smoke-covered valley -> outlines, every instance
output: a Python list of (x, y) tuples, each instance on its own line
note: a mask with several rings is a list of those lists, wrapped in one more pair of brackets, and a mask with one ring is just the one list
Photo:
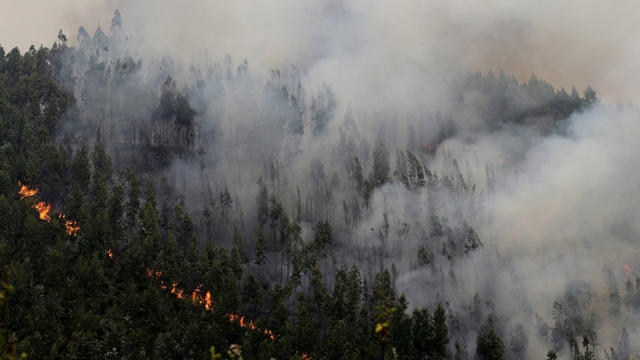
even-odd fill
[[(323, 286), (332, 291), (339, 268), (357, 266), (365, 283), (362, 293), (366, 294), (386, 268), (395, 292), (406, 295), (408, 315), (417, 307), (445, 304), (449, 329), (448, 357), (473, 358), (484, 324), (490, 323), (504, 343), (505, 358), (544, 358), (551, 349), (561, 358), (587, 358), (590, 345), (601, 358), (626, 358), (639, 353), (640, 276), (637, 246), (640, 233), (640, 162), (640, 111), (634, 106), (604, 102), (637, 99), (639, 89), (631, 84), (639, 75), (628, 66), (638, 58), (630, 34), (611, 46), (609, 34), (583, 39), (576, 33), (593, 25), (580, 23), (567, 30), (558, 24), (577, 15), (558, 16), (566, 5), (544, 4), (542, 13), (531, 15), (531, 6), (522, 1), (498, 5), (481, 2), (463, 6), (434, 1), (397, 3), (349, 1), (259, 4), (239, 2), (225, 4), (116, 1), (116, 15), (104, 15), (102, 8), (83, 10), (80, 30), (63, 28), (51, 50), (52, 74), (74, 99), (54, 131), (54, 140), (75, 154), (102, 144), (113, 165), (112, 186), (121, 186), (130, 201), (132, 176), (153, 183), (157, 198), (157, 218), (163, 242), (172, 236), (172, 222), (192, 223), (177, 239), (177, 247), (187, 252), (194, 234), (201, 254), (208, 244), (239, 250), (247, 272), (255, 275), (264, 290), (276, 283), (286, 286), (296, 272), (295, 259), (312, 262), (288, 297), (290, 317), (300, 293), (313, 294), (313, 265), (321, 271)], [(42, 196), (73, 219), (85, 217), (53, 186), (41, 186)], [(610, 46), (618, 51), (576, 64), (570, 45), (596, 50)], [(113, 244), (116, 254), (127, 252), (131, 242), (124, 237)], [(143, 215), (122, 230), (135, 233)], [(611, 30), (620, 35), (626, 17)]]

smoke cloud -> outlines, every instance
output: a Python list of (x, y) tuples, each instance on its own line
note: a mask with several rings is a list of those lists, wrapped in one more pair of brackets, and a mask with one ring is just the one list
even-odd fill
[(414, 67), (436, 74), (463, 69), (504, 71), (525, 80), (532, 72), (558, 86), (585, 88), (588, 84), (599, 90), (601, 98), (609, 102), (636, 102), (639, 96), (637, 72), (633, 71), (640, 56), (637, 46), (638, 25), (634, 15), (639, 11), (637, 2), (628, 0), (617, 2), (614, 6), (596, 1), (531, 2), (525, 1), (466, 1), (454, 3), (443, 1), (405, 1), (400, 4), (390, 4), (384, 1), (332, 0), (297, 3), (282, 0), (265, 3), (250, 1), (190, 1), (178, 3), (170, 1), (110, 1), (86, 3), (72, 0), (63, 0), (54, 4), (29, 1), (2, 5), (1, 29), (5, 47), (17, 45), (25, 51), (30, 44), (50, 46), (59, 28), (72, 38), (80, 24), (92, 28), (98, 24), (107, 30), (114, 7), (122, 11), (123, 19), (134, 39), (144, 50), (160, 52), (198, 53), (206, 49), (217, 57), (228, 53), (239, 59), (251, 59), (263, 68), (280, 67), (293, 63), (307, 70), (319, 82), (358, 84), (356, 88), (368, 96), (382, 82), (413, 79)]
[[(84, 49), (87, 58), (78, 57), (74, 65), (81, 117), (98, 119), (117, 128), (141, 118), (151, 118), (158, 107), (156, 98), (169, 74), (176, 82), (173, 87), (190, 95), (189, 106), (198, 113), (201, 131), (195, 139), (201, 158), (175, 160), (162, 171), (193, 214), (202, 214), (226, 188), (232, 194), (235, 218), (244, 216), (246, 240), (251, 243), (256, 228), (255, 209), (259, 188), (255, 181), (262, 177), (272, 194), (283, 200), (285, 212), (304, 218), (305, 238), (310, 238), (317, 220), (330, 218), (338, 238), (335, 253), (343, 261), (360, 263), (371, 275), (382, 266), (397, 266), (396, 286), (415, 307), (449, 299), (454, 314), (469, 307), (475, 293), (509, 318), (495, 321), (505, 340), (515, 323), (523, 324), (530, 339), (530, 357), (543, 358), (551, 344), (536, 335), (536, 316), (553, 326), (552, 304), (569, 296), (587, 298), (586, 292), (596, 294), (582, 313), (586, 319), (593, 311), (600, 344), (615, 347), (623, 324), (633, 333), (637, 318), (610, 314), (610, 284), (602, 269), (610, 269), (617, 289), (624, 297), (623, 284), (632, 277), (622, 266), (639, 267), (637, 246), (640, 235), (640, 162), (640, 112), (632, 106), (613, 108), (617, 103), (640, 100), (640, 73), (634, 69), (639, 62), (637, 2), (621, 1), (614, 5), (593, 1), (403, 1), (326, 0), (309, 2), (273, 1), (184, 1), (153, 0), (95, 2), (90, 6), (82, 2), (67, 0), (50, 4), (0, 5), (0, 42), (6, 49), (15, 44), (22, 48), (54, 38), (61, 26), (71, 45), (83, 48), (76, 30), (83, 24), (91, 34), (98, 25), (107, 33), (115, 7), (121, 10), (125, 40), (107, 52), (142, 60), (143, 68), (109, 92), (100, 93), (85, 73), (95, 48)], [(486, 91), (465, 87), (468, 73), (493, 70), (527, 81), (533, 73), (557, 87), (585, 89), (590, 84), (603, 102), (576, 112), (556, 126), (531, 126), (527, 123), (496, 126), (490, 124), (492, 112)], [(362, 207), (346, 164), (357, 154), (362, 161), (365, 176), (372, 172), (376, 150), (387, 150), (392, 175), (408, 148), (425, 150), (417, 155), (422, 165), (450, 180), (451, 189), (417, 193), (407, 189), (398, 178), (374, 191), (370, 208)], [(117, 132), (105, 130), (115, 167), (129, 162), (122, 143), (138, 143)], [(315, 113), (327, 116), (326, 135), (314, 137), (308, 109), (315, 106)], [(527, 111), (540, 103), (508, 91), (514, 110)], [(482, 242), (482, 252), (470, 256), (464, 252), (472, 226)], [(419, 267), (415, 249), (426, 243), (432, 258), (428, 266)], [(269, 121), (287, 120), (288, 135), (269, 131)], [(455, 333), (471, 344), (477, 329), (472, 325)], [(297, 114), (291, 98), (280, 99), (277, 90), (285, 86), (305, 115)], [(293, 136), (296, 116), (304, 121), (304, 136)], [(80, 120), (62, 134), (80, 132)], [(524, 120), (552, 123), (549, 119), (530, 116)], [(116, 58), (97, 49), (108, 64)], [(233, 230), (225, 224), (220, 232), (229, 237)], [(435, 214), (442, 233), (433, 230)], [(34, 28), (15, 21), (27, 18)], [(438, 201), (437, 213), (430, 207)]]

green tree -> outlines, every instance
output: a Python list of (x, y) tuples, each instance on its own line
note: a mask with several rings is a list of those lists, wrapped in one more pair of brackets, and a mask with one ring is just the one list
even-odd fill
[(413, 311), (411, 318), (411, 335), (413, 348), (415, 349), (415, 353), (418, 358), (425, 358), (431, 349), (430, 339), (433, 339), (433, 323), (427, 307), (418, 308), (416, 307)]
[(125, 199), (123, 186), (118, 182), (112, 189), (108, 205), (108, 214), (111, 232), (111, 242), (115, 244), (124, 239), (124, 230), (123, 225), (124, 207)]
[(364, 190), (364, 184), (365, 180), (364, 178), (362, 165), (359, 157), (354, 155), (351, 172), (352, 180), (354, 181), (357, 190), (359, 194), (362, 194)]
[(129, 168), (126, 174), (127, 181), (128, 185), (128, 192), (127, 201), (125, 205), (126, 222), (130, 232), (135, 224), (139, 214), (140, 210), (140, 194), (141, 196), (140, 184), (134, 168)]
[(618, 344), (617, 350), (618, 356), (619, 354), (620, 359), (626, 359), (630, 357), (631, 351), (631, 346), (630, 337), (626, 328), (627, 327), (622, 326), (622, 332), (620, 340)]
[(259, 282), (253, 274), (249, 274), (246, 278), (243, 284), (242, 289), (241, 299), (243, 304), (245, 308), (245, 312), (250, 318), (254, 318), (261, 303), (262, 299), (261, 288)]
[(260, 266), (265, 264), (266, 256), (264, 252), (265, 250), (265, 244), (264, 233), (261, 226), (258, 227), (256, 246), (254, 251), (255, 257), (254, 262), (255, 264)]
[(121, 15), (119, 9), (115, 9), (114, 15), (111, 22), (110, 31), (115, 34), (117, 34), (122, 28), (122, 20)]
[(14, 289), (12, 285), (9, 282), (9, 272), (8, 267), (5, 266), (1, 285), (0, 294), (0, 359), (5, 360), (23, 359), (27, 358), (26, 352), (18, 353), (18, 347), (19, 343), (15, 340), (15, 335), (9, 333), (9, 329), (6, 328), (7, 321), (8, 301), (10, 296)]
[(78, 188), (83, 196), (87, 196), (89, 192), (89, 187), (91, 179), (91, 167), (89, 162), (89, 158), (88, 151), (86, 145), (83, 145), (80, 150), (76, 152), (71, 165), (72, 178), (72, 182), (73, 186)]
[(598, 102), (599, 101), (596, 95), (596, 93), (594, 89), (590, 86), (589, 86), (585, 89), (584, 94), (584, 103), (586, 107), (592, 106)]
[(497, 334), (494, 328), (492, 317), (490, 315), (486, 321), (479, 329), (476, 341), (476, 354), (481, 360), (490, 359), (495, 360), (503, 358), (505, 351), (504, 344)]
[(511, 329), (510, 338), (511, 350), (514, 354), (520, 358), (526, 357), (527, 350), (528, 346), (528, 341), (526, 332), (523, 325), (518, 323)]
[(396, 171), (394, 171), (394, 176), (408, 189), (412, 188), (409, 181), (407, 166), (407, 159), (405, 153), (399, 150), (396, 150)]
[(468, 233), (467, 240), (464, 246), (465, 248), (465, 253), (467, 254), (472, 253), (483, 247), (483, 245), (479, 237), (473, 228), (474, 227), (469, 227)]
[(317, 249), (322, 249), (332, 244), (333, 240), (332, 230), (331, 225), (328, 220), (321, 220), (316, 224), (315, 230), (314, 243)]
[(313, 125), (313, 135), (325, 135), (328, 130), (328, 123), (333, 118), (336, 106), (336, 101), (334, 93), (329, 86), (325, 84), (318, 92), (316, 96), (312, 96), (310, 109), (311, 113), (311, 121)]
[(428, 358), (437, 359), (443, 359), (447, 357), (447, 349), (449, 341), (449, 334), (447, 322), (446, 308), (439, 302), (433, 314), (433, 340), (431, 343), (431, 351)]
[(385, 144), (382, 132), (379, 132), (376, 138), (373, 153), (373, 164), (372, 171), (369, 176), (369, 180), (374, 188), (380, 187), (390, 180), (389, 171), (390, 173), (389, 154)]
[(111, 180), (112, 173), (111, 164), (111, 159), (106, 153), (104, 146), (99, 139), (94, 146), (94, 150), (91, 155), (93, 166), (92, 188), (93, 202), (93, 215), (100, 213), (106, 212), (109, 195), (109, 187)]
[(406, 153), (408, 172), (408, 178), (409, 188), (414, 191), (418, 191), (426, 186), (426, 182), (424, 172), (422, 167), (418, 159), (413, 153), (406, 149)]

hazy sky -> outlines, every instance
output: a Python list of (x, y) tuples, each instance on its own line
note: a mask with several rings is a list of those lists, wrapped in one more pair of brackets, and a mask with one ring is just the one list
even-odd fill
[(569, 87), (573, 84), (581, 91), (588, 85), (594, 86), (601, 98), (609, 102), (640, 102), (640, 73), (636, 70), (640, 59), (640, 24), (637, 20), (640, 3), (630, 0), (616, 1), (615, 5), (597, 0), (537, 1), (514, 0), (504, 1), (477, 0), (473, 1), (407, 0), (393, 3), (380, 0), (331, 0), (299, 2), (289, 0), (255, 1), (188, 0), (179, 2), (166, 0), (107, 0), (98, 1), (60, 0), (53, 2), (40, 0), (0, 1), (0, 44), (7, 49), (18, 46), (24, 51), (30, 44), (51, 46), (60, 28), (73, 41), (81, 24), (92, 33), (99, 21), (107, 31), (114, 9), (120, 8), (126, 28), (154, 50), (173, 48), (183, 51), (196, 52), (206, 48), (215, 55), (228, 53), (237, 58), (247, 57), (251, 62), (268, 67), (294, 61), (327, 81), (342, 79), (354, 69), (363, 69), (368, 79), (371, 67), (387, 69), (377, 76), (397, 76), (402, 69), (417, 63), (436, 67), (444, 64), (476, 70), (503, 69), (523, 82), (533, 72), (557, 86)]

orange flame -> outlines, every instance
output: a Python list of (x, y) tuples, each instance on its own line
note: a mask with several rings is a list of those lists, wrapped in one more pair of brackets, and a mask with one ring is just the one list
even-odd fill
[(239, 315), (232, 313), (228, 315), (231, 322), (238, 321), (240, 326), (243, 327), (248, 328), (252, 330), (256, 330), (258, 328), (254, 325), (252, 319), (248, 324), (245, 320), (245, 316), (240, 317)]
[(202, 305), (204, 305), (205, 309), (209, 311), (213, 311), (214, 310), (214, 306), (213, 301), (211, 297), (211, 292), (209, 291), (203, 296), (201, 293), (201, 288), (199, 285), (192, 293), (192, 301), (198, 303)]
[(63, 226), (65, 227), (65, 231), (68, 235), (73, 236), (77, 236), (80, 230), (80, 226), (78, 225), (77, 221), (73, 220), (65, 220), (66, 216), (67, 215), (61, 214), (59, 214), (59, 219), (63, 220), (62, 221)]
[(109, 258), (113, 259), (114, 255), (113, 251), (111, 250), (113, 249), (108, 249), (107, 252)]
[[(51, 218), (49, 214), (51, 211), (51, 204), (44, 202), (43, 200), (39, 202), (35, 203), (31, 206), (39, 213), (39, 219), (45, 221), (49, 222)], [(80, 227), (75, 220), (63, 220), (63, 224), (65, 228), (66, 234), (73, 236), (77, 236), (78, 232), (80, 231)], [(32, 197), (38, 193), (38, 189), (32, 189), (25, 185), (24, 186), (21, 182), (17, 182), (20, 187), (19, 193), (21, 196), (20, 200), (26, 197)], [(66, 215), (62, 214), (58, 214), (60, 219), (64, 219)]]
[(21, 196), (20, 200), (21, 199), (28, 197), (34, 196), (38, 191), (38, 189), (32, 189), (25, 185), (21, 184), (21, 182), (17, 182), (20, 187), (19, 193)]
[(51, 205), (45, 202), (39, 202), (33, 205), (33, 207), (38, 211), (40, 219), (49, 222), (50, 218), (49, 213), (51, 209)]
[(171, 294), (174, 294), (178, 299), (182, 299), (183, 297), (184, 290), (182, 289), (177, 288), (177, 283), (173, 283), (172, 285)]
[[(242, 327), (247, 328), (253, 330), (258, 330), (258, 329), (254, 324), (252, 320), (251, 320), (247, 323), (245, 319), (245, 316), (240, 317), (239, 315), (232, 313), (228, 315), (230, 321), (233, 322), (238, 321), (239, 325)], [(275, 341), (277, 339), (276, 338), (272, 330), (268, 329), (264, 329), (266, 330), (263, 330), (263, 334), (268, 335), (270, 339)]]
[(275, 341), (275, 337), (272, 331), (273, 330), (265, 329), (263, 333), (264, 333), (264, 334), (269, 336), (271, 340)]
[[(75, 220), (66, 220), (64, 223), (66, 233), (72, 236), (76, 236), (80, 230), (80, 227)], [(112, 256), (113, 255), (109, 256), (112, 257)]]
[[(204, 306), (207, 311), (214, 311), (215, 306), (210, 291), (207, 291), (204, 297), (202, 294), (201, 285), (193, 289), (191, 296), (192, 302), (197, 303)], [(248, 323), (245, 319), (245, 316), (240, 317), (239, 315), (232, 313), (227, 315), (231, 322), (237, 321), (241, 327), (247, 328), (253, 330), (260, 331), (251, 319)], [(159, 282), (162, 289), (167, 290), (168, 287), (160, 278), (162, 271), (154, 271), (148, 268), (146, 271), (147, 276), (150, 277)], [(184, 296), (184, 290), (177, 287), (177, 283), (173, 283), (171, 287), (170, 293), (174, 295), (181, 300)], [(264, 329), (262, 332), (272, 340), (276, 340), (276, 337), (272, 330), (268, 329)], [(305, 354), (303, 354), (303, 359), (311, 359)]]
[[(149, 269), (147, 269), (146, 272), (147, 276), (150, 277), (154, 278), (155, 279), (153, 280), (160, 281), (160, 285), (163, 290), (167, 290), (168, 288), (168, 286), (161, 280), (160, 279), (160, 275), (161, 277), (162, 273), (163, 272), (159, 271), (154, 272), (153, 270)], [(178, 285), (176, 284), (175, 284), (176, 286)]]

